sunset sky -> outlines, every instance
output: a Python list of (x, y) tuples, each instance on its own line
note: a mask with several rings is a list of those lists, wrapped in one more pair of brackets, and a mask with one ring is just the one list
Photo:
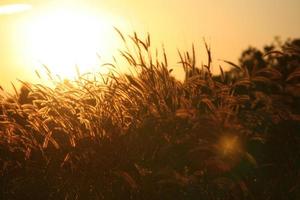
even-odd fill
[[(127, 35), (135, 31), (142, 36), (149, 32), (153, 41), (153, 45), (159, 48), (163, 42), (171, 61), (171, 65), (177, 66), (177, 49), (188, 50), (194, 42), (200, 59), (205, 59), (203, 43), (203, 38), (210, 43), (215, 63), (219, 64), (217, 59), (224, 59), (236, 62), (242, 50), (250, 45), (261, 47), (265, 44), (272, 42), (275, 36), (279, 36), (283, 39), (300, 37), (300, 0), (294, 0), (182, 0), (52, 0), (42, 0), (18, 1), (0, 0), (0, 85), (5, 88), (10, 89), (10, 82), (14, 82), (18, 79), (29, 81), (37, 81), (35, 70), (41, 70), (41, 64), (47, 65), (55, 74), (59, 74), (64, 78), (70, 78), (75, 71), (74, 65), (78, 64), (81, 72), (96, 70), (102, 62), (108, 62), (121, 46), (121, 41), (113, 28), (115, 26)], [(19, 7), (6, 7), (10, 5), (19, 5)]]

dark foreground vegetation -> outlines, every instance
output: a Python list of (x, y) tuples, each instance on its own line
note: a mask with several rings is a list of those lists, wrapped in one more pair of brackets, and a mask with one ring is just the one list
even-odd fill
[(208, 62), (204, 65), (196, 64), (194, 51), (179, 54), (181, 64), (186, 74), (182, 83), (174, 79), (164, 51), (160, 59), (149, 52), (150, 39), (141, 40), (136, 36), (125, 38), (121, 35), (125, 43), (133, 43), (135, 48), (125, 49), (121, 53), (131, 66), (132, 74), (128, 75), (116, 73), (114, 65), (106, 65), (111, 69), (111, 73), (106, 75), (95, 75), (95, 80), (87, 80), (84, 75), (76, 81), (67, 81), (57, 84), (55, 89), (40, 85), (25, 84), (14, 96), (2, 91), (0, 98), (0, 199), (146, 199), (150, 200), (189, 199), (224, 200), (229, 199), (300, 199), (300, 40), (290, 40), (283, 44), (266, 46), (263, 52), (252, 47), (243, 52), (238, 65), (224, 60), (224, 65), (231, 65), (231, 69), (216, 76), (211, 73), (211, 54), (207, 46)]

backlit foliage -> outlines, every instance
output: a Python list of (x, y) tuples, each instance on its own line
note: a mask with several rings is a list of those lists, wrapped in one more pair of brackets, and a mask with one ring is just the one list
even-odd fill
[(186, 77), (182, 83), (172, 76), (172, 66), (169, 66), (166, 53), (162, 52), (161, 58), (151, 53), (150, 36), (143, 41), (136, 35), (125, 37), (120, 33), (121, 38), (131, 47), (120, 52), (128, 64), (132, 73), (122, 74), (117, 72), (117, 66), (110, 64), (105, 65), (111, 72), (105, 75), (95, 74), (95, 80), (88, 79), (83, 75), (75, 81), (66, 81), (58, 83), (54, 89), (43, 85), (24, 83), (20, 91), (13, 95), (1, 91), (0, 102), (0, 199), (242, 199), (300, 199), (300, 157), (299, 138), (300, 106), (300, 46), (298, 40), (289, 41), (278, 51), (271, 45), (265, 54), (257, 49), (248, 49), (243, 54), (239, 65), (227, 61), (223, 63), (234, 67), (226, 73), (220, 66), (221, 74), (215, 77), (211, 72), (211, 50), (206, 46), (208, 62), (200, 66), (197, 62), (194, 48), (189, 52), (179, 52), (179, 58)]

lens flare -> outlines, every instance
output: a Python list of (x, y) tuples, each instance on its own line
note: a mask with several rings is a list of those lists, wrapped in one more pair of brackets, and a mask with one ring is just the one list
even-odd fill
[(237, 154), (242, 151), (241, 147), (241, 144), (238, 137), (236, 136), (223, 136), (219, 141), (219, 148), (223, 155), (232, 155)]

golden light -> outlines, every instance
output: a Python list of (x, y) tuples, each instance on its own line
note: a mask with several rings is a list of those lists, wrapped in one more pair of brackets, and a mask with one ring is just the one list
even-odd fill
[(7, 5), (4, 5), (0, 6), (0, 14), (11, 14), (21, 12), (28, 10), (29, 10), (33, 7), (29, 4), (11, 4)]
[(227, 135), (220, 138), (219, 143), (218, 145), (219, 149), (223, 155), (227, 156), (228, 155), (234, 155), (239, 154), (242, 150), (241, 143), (238, 137), (237, 136), (233, 136)]
[(115, 35), (113, 32), (113, 20), (107, 17), (98, 15), (94, 15), (86, 11), (71, 9), (61, 9), (42, 14), (35, 19), (32, 20), (27, 30), (28, 49), (29, 53), (38, 65), (42, 64), (47, 66), (53, 75), (58, 75), (62, 78), (72, 79), (77, 76), (76, 65), (81, 73), (98, 71), (102, 69), (99, 64), (104, 61), (99, 61), (99, 55), (106, 58), (111, 57), (118, 44), (116, 44)]

